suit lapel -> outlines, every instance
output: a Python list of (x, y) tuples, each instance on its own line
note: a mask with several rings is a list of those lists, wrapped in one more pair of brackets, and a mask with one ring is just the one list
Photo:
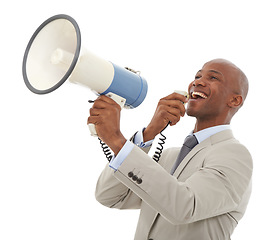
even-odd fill
[(215, 134), (201, 142), (201, 143), (195, 146), (187, 155), (180, 164), (176, 170), (173, 175), (173, 177), (174, 175), (177, 179), (179, 176), (190, 161), (196, 154), (205, 148), (213, 144), (233, 138), (232, 131), (230, 130), (225, 130)]
[(185, 167), (190, 161), (193, 157), (195, 155), (203, 149), (210, 145), (210, 141), (203, 141), (203, 142), (195, 146), (185, 157), (175, 171), (173, 175), (174, 176), (178, 178), (179, 175), (181, 174)]

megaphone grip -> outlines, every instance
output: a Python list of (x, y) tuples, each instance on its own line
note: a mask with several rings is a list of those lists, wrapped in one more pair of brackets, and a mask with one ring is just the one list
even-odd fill
[[(125, 103), (126, 99), (113, 93), (110, 92), (105, 95), (107, 96), (114, 100), (114, 101), (120, 105), (121, 109), (123, 108)], [(97, 137), (98, 136), (96, 130), (95, 125), (93, 124), (88, 124), (88, 125), (90, 132), (91, 136)], [(94, 103), (96, 101), (91, 100), (87, 101), (90, 103)]]
[(96, 130), (95, 125), (91, 123), (89, 124), (88, 125), (91, 136), (97, 137), (98, 136)]

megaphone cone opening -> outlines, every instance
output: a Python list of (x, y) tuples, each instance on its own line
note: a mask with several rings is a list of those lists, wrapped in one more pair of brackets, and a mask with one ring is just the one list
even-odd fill
[[(80, 54), (81, 44), (81, 35), (79, 27), (76, 21), (70, 16), (64, 14), (60, 14), (49, 18), (40, 25), (32, 36), (25, 51), (22, 68), (24, 81), (29, 90), (37, 94), (44, 94), (52, 92), (61, 86), (69, 77), (74, 69)], [(56, 66), (51, 62), (51, 56), (62, 44), (63, 49), (68, 48), (72, 54), (71, 62), (65, 71), (61, 72), (59, 69), (55, 70)], [(58, 74), (55, 74), (56, 70)]]

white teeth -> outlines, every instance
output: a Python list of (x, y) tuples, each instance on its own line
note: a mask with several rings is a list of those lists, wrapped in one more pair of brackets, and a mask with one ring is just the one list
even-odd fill
[(194, 98), (197, 96), (199, 96), (205, 99), (208, 97), (203, 93), (199, 92), (193, 92), (192, 95), (193, 99)]

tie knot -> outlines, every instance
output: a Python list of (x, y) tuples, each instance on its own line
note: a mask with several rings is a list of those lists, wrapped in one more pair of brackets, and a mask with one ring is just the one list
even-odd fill
[(196, 139), (195, 135), (190, 135), (188, 136), (187, 136), (184, 142), (184, 145), (189, 148), (191, 149), (195, 147), (198, 143), (197, 139)]

